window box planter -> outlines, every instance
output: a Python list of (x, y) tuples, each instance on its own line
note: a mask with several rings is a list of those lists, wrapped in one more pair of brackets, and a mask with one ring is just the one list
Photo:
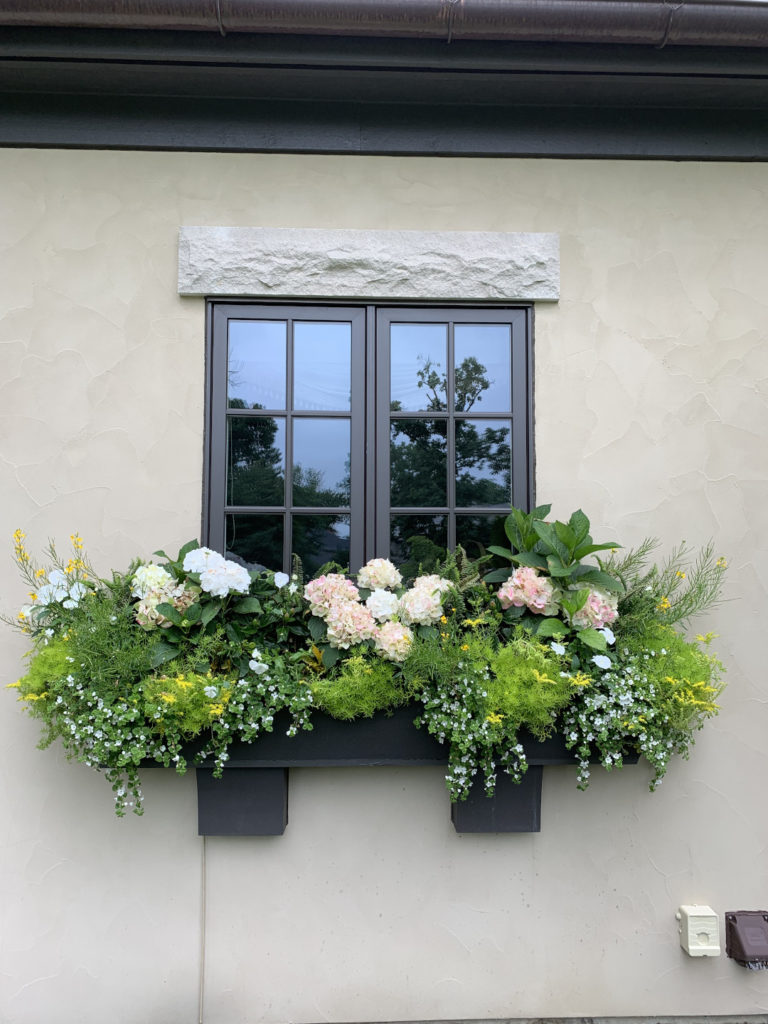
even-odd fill
[[(320, 715), (313, 716), (314, 729), (289, 737), (285, 734), (289, 718), (277, 716), (273, 732), (263, 735), (255, 744), (233, 744), (229, 749), (230, 756), (221, 779), (213, 779), (213, 762), (205, 762), (196, 769), (198, 793), (198, 831), (200, 835), (282, 835), (288, 822), (288, 780), (289, 768), (375, 766), (445, 766), (448, 762), (447, 749), (425, 730), (412, 725), (419, 708), (409, 705), (390, 714), (380, 713), (371, 718), (344, 722)], [(468, 799), (451, 805), (451, 818), (457, 833), (506, 833), (539, 831), (543, 767), (550, 765), (575, 764), (575, 758), (565, 747), (562, 736), (555, 734), (542, 743), (526, 733), (520, 735), (530, 767), (519, 784), (500, 771), (494, 797), (486, 797), (481, 779), (476, 779)], [(627, 764), (638, 760), (627, 757)]]

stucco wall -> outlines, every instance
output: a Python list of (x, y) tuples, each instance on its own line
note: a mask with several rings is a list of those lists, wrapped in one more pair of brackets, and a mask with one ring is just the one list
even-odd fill
[[(763, 165), (367, 158), (5, 150), (0, 153), (0, 495), (0, 538), (7, 538), (0, 611), (13, 615), (26, 596), (10, 564), (11, 531), (22, 525), (33, 548), (78, 529), (100, 571), (196, 536), (200, 520), (205, 304), (176, 295), (177, 236), (180, 224), (559, 232), (561, 237), (562, 299), (535, 311), (537, 491), (564, 515), (580, 504), (592, 515), (596, 533), (635, 543), (648, 533), (698, 544), (712, 537), (730, 563), (727, 602), (707, 620), (730, 672), (720, 719), (701, 734), (689, 763), (675, 763), (659, 793), (649, 794), (644, 766), (596, 776), (586, 795), (575, 791), (575, 769), (546, 770), (541, 834), (462, 837), (452, 831), (441, 773), (432, 769), (329, 769), (292, 772), (290, 826), (280, 839), (199, 839), (196, 834), (194, 778), (147, 770), (145, 817), (115, 820), (105, 782), (52, 750), (35, 751), (37, 730), (7, 693), (0, 708), (0, 914), (0, 1018), (5, 1022), (172, 1024), (197, 1020), (201, 969), (208, 1024), (584, 1015), (764, 1013), (768, 1008), (768, 974), (746, 972), (725, 958), (689, 960), (678, 946), (674, 913), (679, 903), (710, 903), (718, 912), (768, 905), (764, 651), (768, 456), (768, 288), (768, 169)], [(4, 630), (0, 678), (17, 678), (24, 644)]]

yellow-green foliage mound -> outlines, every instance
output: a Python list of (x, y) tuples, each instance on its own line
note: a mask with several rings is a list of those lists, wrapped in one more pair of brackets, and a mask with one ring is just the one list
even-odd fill
[(488, 686), (488, 711), (527, 728), (537, 737), (542, 738), (551, 731), (554, 723), (553, 716), (568, 703), (573, 692), (572, 679), (561, 675), (562, 667), (558, 658), (550, 649), (521, 631), (494, 654), (490, 662), (491, 676)]

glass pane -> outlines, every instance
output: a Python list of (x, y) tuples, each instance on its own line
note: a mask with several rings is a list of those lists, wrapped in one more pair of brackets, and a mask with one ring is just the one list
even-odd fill
[(507, 324), (456, 324), (454, 330), (455, 376), (455, 411), (466, 412), (474, 408), (481, 408), (483, 412), (511, 412), (511, 327)]
[(447, 549), (447, 516), (396, 515), (391, 517), (390, 546), (390, 558), (398, 566), (406, 581), (412, 579), (420, 573), (430, 573), (434, 568), (436, 563), (445, 557)]
[(346, 410), (350, 408), (351, 379), (351, 324), (346, 322), (334, 323), (319, 323), (297, 322), (294, 326), (294, 408), (302, 410)]
[(296, 514), (292, 518), (292, 550), (302, 561), (304, 572), (307, 578), (316, 574), (318, 569), (327, 562), (335, 561), (348, 570), (350, 557), (350, 517), (346, 515), (316, 515), (308, 516)]
[(228, 403), (230, 408), (254, 408), (282, 409), (286, 407), (286, 342), (287, 326), (285, 321), (230, 321), (228, 335)]
[(313, 418), (309, 419), (294, 419), (293, 468), (293, 505), (298, 506), (348, 506), (350, 502), (350, 421), (346, 418), (333, 419)]
[(447, 446), (446, 442), (447, 420), (397, 419), (391, 421), (390, 467), (390, 493), (392, 506), (414, 506), (418, 507), (445, 506), (447, 502)]
[(266, 568), (277, 571), (283, 568), (283, 514), (227, 514), (226, 519), (226, 556), (245, 565), (250, 569), (260, 571)]
[(441, 411), (446, 409), (447, 324), (392, 324), (390, 329), (391, 381), (391, 409), (397, 411)]
[[(471, 558), (477, 558), (486, 553), (489, 546), (494, 545), (505, 548), (509, 548), (509, 542), (504, 529), (505, 515), (456, 515), (456, 545), (461, 545)], [(504, 566), (510, 566), (510, 574), (514, 568), (509, 561), (494, 557), (494, 562), (488, 565), (483, 571), (488, 571), (493, 568)]]
[(285, 419), (259, 416), (239, 416), (227, 418), (227, 505), (281, 505), (285, 504), (284, 487), (285, 444)]
[(456, 452), (456, 506), (487, 505), (491, 506), (508, 507), (511, 501), (511, 475), (510, 422), (505, 420), (457, 420), (455, 426)]

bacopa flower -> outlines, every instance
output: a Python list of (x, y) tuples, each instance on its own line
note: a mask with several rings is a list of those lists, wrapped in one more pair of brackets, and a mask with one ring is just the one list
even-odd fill
[(549, 577), (540, 577), (536, 568), (522, 566), (515, 570), (498, 591), (497, 596), (503, 608), (526, 606), (533, 614), (556, 615), (560, 608), (559, 601), (560, 593), (553, 585)]
[(384, 589), (393, 589), (402, 583), (402, 576), (392, 562), (387, 559), (376, 558), (369, 561), (363, 566), (358, 574), (358, 583), (360, 587), (373, 590)]
[(384, 623), (379, 629), (375, 638), (375, 647), (386, 658), (395, 662), (401, 662), (406, 659), (410, 651), (413, 640), (413, 634), (409, 626), (393, 621)]
[(376, 620), (381, 621), (391, 619), (396, 613), (398, 609), (399, 603), (397, 596), (389, 591), (381, 589), (375, 589), (365, 602), (366, 606), (370, 611)]
[(577, 628), (590, 628), (601, 629), (613, 623), (618, 616), (618, 597), (595, 588), (590, 591), (584, 606), (572, 616), (571, 624)]

